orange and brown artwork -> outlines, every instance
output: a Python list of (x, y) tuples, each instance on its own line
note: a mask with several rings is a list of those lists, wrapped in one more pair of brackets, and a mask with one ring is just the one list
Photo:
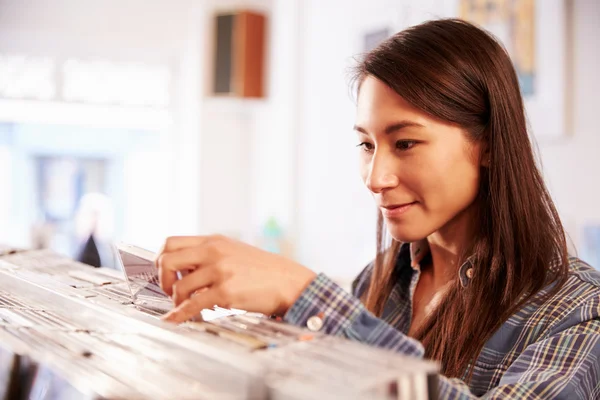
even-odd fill
[(492, 33), (503, 43), (510, 55), (518, 76), (522, 92), (524, 96), (534, 95), (535, 89), (536, 62), (535, 57), (535, 0), (461, 0), (459, 17), (478, 25)]

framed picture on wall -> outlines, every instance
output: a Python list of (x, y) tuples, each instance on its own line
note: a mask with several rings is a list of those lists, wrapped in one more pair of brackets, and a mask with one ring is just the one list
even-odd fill
[(570, 47), (569, 12), (568, 0), (491, 0), (459, 0), (458, 17), (477, 24), (495, 35), (504, 45), (510, 55), (516, 70), (524, 99), (526, 111), (532, 133), (539, 140), (558, 138), (567, 135), (570, 129), (569, 117), (570, 111), (570, 90), (568, 77), (572, 55)]
[(363, 26), (362, 51), (368, 50), (371, 44), (379, 40), (379, 34), (385, 30), (380, 27), (390, 26), (389, 35), (408, 27), (431, 19), (457, 17), (474, 23), (492, 33), (503, 43), (515, 65), (524, 99), (530, 130), (538, 141), (554, 140), (568, 136), (571, 130), (572, 86), (571, 78), (573, 57), (572, 42), (572, 0), (422, 0), (418, 2), (386, 2), (387, 8), (372, 10), (360, 22)]

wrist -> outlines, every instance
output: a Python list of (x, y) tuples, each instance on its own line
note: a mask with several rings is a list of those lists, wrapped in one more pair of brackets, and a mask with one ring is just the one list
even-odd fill
[(281, 300), (275, 314), (281, 316), (285, 315), (292, 306), (316, 277), (317, 275), (315, 272), (305, 267), (295, 263), (294, 273), (287, 274), (287, 279), (285, 283), (281, 285), (281, 292), (280, 296)]

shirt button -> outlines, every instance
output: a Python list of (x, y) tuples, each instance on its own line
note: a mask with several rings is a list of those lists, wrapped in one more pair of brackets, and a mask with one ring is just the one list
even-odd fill
[(467, 278), (472, 279), (473, 275), (473, 269), (471, 268), (469, 268), (466, 270), (466, 274)]
[(312, 331), (315, 332), (320, 330), (323, 326), (323, 320), (320, 316), (316, 315), (310, 317), (307, 321), (307, 328)]

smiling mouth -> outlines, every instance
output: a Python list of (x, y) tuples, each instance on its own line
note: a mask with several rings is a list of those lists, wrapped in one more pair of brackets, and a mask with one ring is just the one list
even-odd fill
[(393, 205), (381, 206), (380, 208), (384, 217), (389, 218), (399, 217), (411, 209), (417, 202), (411, 202), (413, 203), (408, 203)]

